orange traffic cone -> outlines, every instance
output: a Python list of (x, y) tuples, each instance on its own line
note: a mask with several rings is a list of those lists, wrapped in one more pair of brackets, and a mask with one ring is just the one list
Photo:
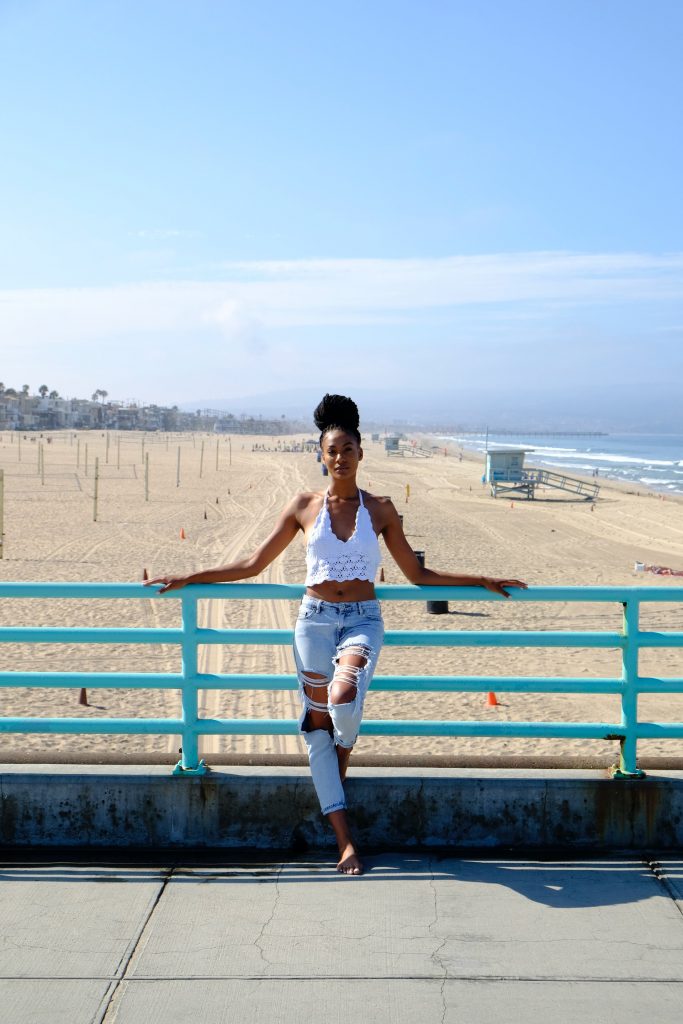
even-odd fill
[(149, 577), (148, 572), (146, 568), (143, 568), (143, 572), (142, 577), (143, 581), (145, 581), (149, 579)]
[(180, 530), (180, 539), (186, 540), (186, 535), (184, 530), (185, 529), (181, 527)]
[(493, 692), (488, 692), (487, 701), (487, 705), (493, 707), (498, 705), (496, 694)]
[(85, 706), (89, 706), (87, 698), (87, 692), (85, 688), (81, 688), (79, 696), (79, 704)]

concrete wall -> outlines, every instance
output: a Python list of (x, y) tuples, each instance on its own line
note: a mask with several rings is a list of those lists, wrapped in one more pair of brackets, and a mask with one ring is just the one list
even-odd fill
[[(683, 772), (656, 771), (639, 781), (613, 781), (602, 771), (560, 771), (468, 769), (357, 769), (346, 783), (353, 829), (363, 848), (435, 847), (444, 848), (672, 849), (683, 845)], [(0, 767), (0, 844), (6, 848), (27, 846), (192, 847), (305, 851), (331, 846), (331, 833), (320, 813), (307, 769), (240, 766), (213, 771), (201, 778), (175, 778), (167, 767), (30, 765)]]

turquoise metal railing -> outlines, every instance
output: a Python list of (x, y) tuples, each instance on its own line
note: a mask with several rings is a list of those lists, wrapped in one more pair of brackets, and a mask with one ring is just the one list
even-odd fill
[[(297, 734), (297, 722), (271, 719), (201, 719), (198, 714), (198, 691), (202, 689), (296, 689), (295, 675), (241, 674), (206, 674), (198, 671), (197, 647), (207, 644), (291, 644), (292, 629), (214, 629), (198, 627), (197, 602), (201, 599), (299, 599), (305, 589), (300, 585), (248, 584), (195, 585), (154, 598), (141, 584), (89, 583), (0, 583), (0, 598), (113, 599), (181, 600), (182, 621), (181, 628), (0, 627), (0, 643), (54, 643), (177, 644), (183, 652), (181, 673), (0, 672), (0, 686), (61, 687), (178, 688), (182, 697), (181, 718), (169, 719), (0, 717), (0, 733), (115, 733), (176, 734), (181, 737), (182, 755), (175, 774), (200, 774), (206, 769), (199, 757), (199, 738), (204, 735), (233, 734)], [(387, 631), (386, 646), (513, 647), (564, 647), (621, 650), (621, 678), (514, 677), (494, 676), (376, 676), (371, 687), (376, 691), (507, 692), (617, 694), (622, 698), (619, 723), (375, 720), (363, 722), (362, 731), (365, 735), (430, 736), (490, 736), (619, 739), (622, 753), (615, 777), (641, 776), (636, 761), (637, 740), (644, 738), (683, 738), (683, 723), (640, 722), (637, 715), (639, 693), (683, 693), (683, 678), (640, 677), (637, 666), (640, 648), (683, 647), (683, 633), (643, 631), (639, 626), (639, 608), (644, 602), (683, 603), (683, 587), (532, 587), (525, 591), (512, 590), (511, 602), (581, 602), (621, 604), (623, 611), (622, 632), (598, 631)], [(505, 601), (481, 588), (392, 586), (377, 586), (377, 595), (382, 601), (409, 600)]]

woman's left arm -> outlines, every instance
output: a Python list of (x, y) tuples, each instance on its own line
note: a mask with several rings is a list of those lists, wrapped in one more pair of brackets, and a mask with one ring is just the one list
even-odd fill
[(381, 503), (382, 526), (380, 530), (388, 549), (398, 566), (411, 584), (422, 586), (480, 586), (492, 592), (506, 597), (510, 596), (505, 588), (510, 587), (527, 588), (527, 583), (514, 579), (503, 579), (479, 576), (444, 573), (421, 566), (413, 550), (406, 539), (400, 519), (393, 502), (385, 498)]

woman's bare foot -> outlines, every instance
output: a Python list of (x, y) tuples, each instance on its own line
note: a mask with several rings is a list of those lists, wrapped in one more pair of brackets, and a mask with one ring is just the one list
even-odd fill
[(340, 852), (340, 859), (337, 865), (337, 872), (353, 875), (359, 875), (363, 873), (363, 865), (352, 843), (348, 843)]
[(358, 875), (363, 874), (363, 865), (357, 853), (349, 828), (345, 809), (329, 812), (328, 819), (333, 828), (340, 855), (336, 870), (343, 874)]
[(352, 748), (345, 748), (337, 745), (336, 750), (338, 762), (340, 779), (343, 783), (345, 781)]

